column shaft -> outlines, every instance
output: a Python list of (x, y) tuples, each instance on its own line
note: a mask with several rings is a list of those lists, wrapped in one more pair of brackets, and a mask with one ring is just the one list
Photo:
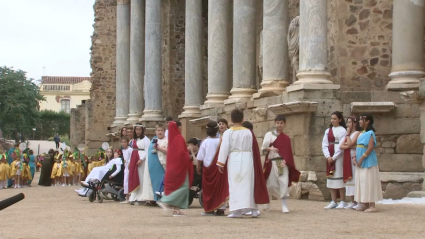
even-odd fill
[(329, 79), (330, 75), (327, 69), (327, 0), (300, 0), (300, 11), (299, 54), (300, 54), (298, 80), (293, 84), (333, 84)]
[(234, 99), (228, 102), (241, 101), (245, 101), (251, 98), (252, 94), (256, 92), (256, 13), (255, 8), (256, 4), (256, 0), (234, 0), (234, 14), (233, 18), (234, 22), (233, 53), (233, 87), (230, 94), (232, 94), (229, 98)]
[(393, 38), (392, 47), (392, 68), (390, 76), (392, 80), (387, 84), (387, 89), (392, 90), (401, 90), (418, 89), (419, 85), (419, 79), (425, 76), (423, 61), (423, 32), (424, 0), (411, 1), (395, 0), (393, 7), (393, 30), (392, 34)]
[(287, 38), (289, 21), (288, 12), (288, 0), (264, 0), (263, 25), (263, 43), (262, 47), (263, 53), (263, 79), (261, 83), (262, 88), (258, 92), (264, 96), (280, 94), (284, 90), (289, 83), (287, 80), (288, 74), (288, 65), (289, 63)]
[(117, 2), (117, 33), (116, 62), (116, 115), (114, 121), (113, 126), (120, 126), (125, 124), (129, 110), (129, 93), (130, 53), (130, 6), (128, 0), (121, 0)]
[(161, 43), (161, 1), (155, 0), (146, 0), (146, 21), (145, 60), (145, 107), (141, 121), (158, 121), (163, 120), (162, 113), (162, 78)]
[(202, 16), (202, 1), (196, 0), (186, 0), (185, 43), (185, 102), (184, 111), (181, 116), (200, 117), (200, 106), (203, 102), (202, 85), (202, 81), (203, 77), (202, 72), (203, 50), (202, 43), (202, 29), (203, 25)]
[(131, 0), (131, 20), (130, 43), (130, 93), (129, 112), (127, 122), (132, 124), (138, 122), (143, 112), (144, 105), (143, 88), (144, 83), (145, 61), (145, 0)]
[(231, 61), (231, 23), (231, 2), (227, 0), (216, 0), (212, 1), (208, 1), (208, 89), (207, 100), (203, 106), (207, 108), (216, 106), (222, 104), (229, 97), (230, 93), (231, 73), (230, 69)]

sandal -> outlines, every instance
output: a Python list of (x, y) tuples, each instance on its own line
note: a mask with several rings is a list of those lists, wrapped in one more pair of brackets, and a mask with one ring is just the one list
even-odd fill
[(371, 213), (378, 212), (378, 211), (375, 207), (371, 207), (367, 209), (363, 212), (367, 213)]
[(174, 210), (173, 213), (173, 215), (171, 216), (176, 217), (186, 217), (186, 214), (185, 214), (179, 210)]
[(361, 204), (354, 210), (359, 211), (364, 211), (368, 208), (363, 204)]

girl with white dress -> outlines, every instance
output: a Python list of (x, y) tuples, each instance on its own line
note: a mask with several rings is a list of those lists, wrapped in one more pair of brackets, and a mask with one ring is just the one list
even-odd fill
[[(340, 149), (345, 150), (350, 150), (350, 158), (348, 159), (350, 163), (352, 171), (351, 172), (351, 179), (349, 179), (345, 182), (346, 196), (350, 198), (350, 203), (344, 209), (355, 209), (357, 204), (354, 200), (355, 188), (355, 163), (352, 162), (353, 158), (355, 161), (356, 153), (356, 149), (357, 139), (360, 133), (359, 119), (355, 116), (350, 116), (347, 120), (347, 134), (345, 138), (340, 142)], [(344, 161), (346, 160), (344, 157)]]
[[(345, 200), (345, 189), (343, 179), (343, 154), (339, 147), (339, 142), (345, 138), (346, 134), (346, 126), (341, 112), (337, 111), (332, 113), (331, 118), (331, 123), (330, 128), (326, 130), (323, 138), (322, 145), (322, 150), (325, 157), (326, 158), (327, 170), (326, 174), (327, 178), (327, 186), (331, 192), (332, 202), (324, 209), (332, 209), (336, 208), (340, 209), (346, 207)], [(338, 195), (338, 192), (342, 201), (338, 204), (336, 203)]]
[(129, 141), (128, 137), (124, 137), (122, 138), (121, 139), (121, 143), (123, 155), (124, 163), (124, 180), (123, 184), (124, 190), (124, 194), (126, 194), (126, 200), (122, 202), (120, 202), (124, 204), (129, 203), (129, 197), (130, 195), (128, 191), (128, 185), (129, 171), (129, 167), (132, 150), (132, 149), (129, 145)]

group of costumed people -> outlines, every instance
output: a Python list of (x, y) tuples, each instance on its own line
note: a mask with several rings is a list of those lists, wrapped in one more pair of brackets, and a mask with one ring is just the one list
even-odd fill
[[(121, 129), (121, 148), (116, 156), (120, 156), (124, 165), (124, 192), (126, 196), (126, 200), (120, 203), (135, 205), (158, 205), (176, 217), (187, 216), (181, 210), (189, 207), (189, 189), (198, 183), (202, 184), (204, 216), (215, 215), (220, 216), (225, 215), (225, 211), (228, 206), (230, 212), (228, 217), (235, 218), (246, 216), (258, 217), (261, 213), (257, 205), (266, 204), (265, 210), (273, 196), (282, 199), (282, 212), (289, 212), (286, 200), (289, 196), (289, 186), (294, 182), (298, 182), (300, 173), (295, 166), (290, 139), (283, 131), (286, 121), (284, 116), (276, 116), (276, 129), (268, 133), (260, 149), (252, 129), (252, 124), (244, 120), (243, 112), (237, 109), (231, 112), (233, 127), (229, 128), (226, 120), (211, 121), (206, 125), (207, 137), (200, 143), (195, 139), (190, 139), (187, 143), (181, 133), (181, 123), (167, 118), (167, 128), (161, 124), (156, 125), (156, 136), (150, 139), (145, 135), (145, 127), (141, 124), (134, 124), (133, 129), (133, 140), (128, 139), (128, 129)], [(108, 165), (103, 169), (103, 173), (89, 174), (84, 182), (80, 183), (85, 187), (75, 191), (81, 196), (86, 196), (91, 180), (105, 180), (105, 173), (113, 165)], [(264, 165), (261, 160), (260, 150), (265, 152), (267, 156)]]
[[(355, 116), (349, 116), (345, 122), (341, 112), (335, 111), (331, 116), (331, 125), (325, 132), (322, 143), (322, 150), (327, 162), (327, 169), (326, 173), (327, 179), (327, 186), (331, 192), (332, 201), (324, 209), (352, 209), (369, 213), (378, 211), (375, 206), (376, 202), (383, 200), (381, 184), (377, 157), (374, 148), (376, 145), (376, 139), (374, 125), (374, 120), (372, 114), (363, 114), (359, 117)], [(346, 197), (351, 201), (346, 203)], [(336, 203), (338, 198), (340, 198), (340, 202)]]
[(11, 149), (7, 152), (4, 153), (0, 152), (0, 189), (28, 187), (31, 186), (32, 180), (34, 176), (36, 168), (35, 163), (35, 159), (32, 150), (28, 149), (28, 148), (22, 151), (20, 151), (17, 144), (16, 147)]

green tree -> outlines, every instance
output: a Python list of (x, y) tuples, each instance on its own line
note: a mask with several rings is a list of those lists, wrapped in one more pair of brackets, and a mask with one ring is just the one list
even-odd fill
[(70, 114), (63, 112), (57, 112), (49, 110), (44, 110), (39, 112), (39, 122), (37, 125), (37, 130), (34, 136), (38, 139), (46, 140), (50, 137), (53, 137), (57, 133), (61, 135), (61, 139), (66, 136), (70, 134)]
[[(39, 88), (36, 84), (26, 77), (26, 72), (3, 66), (5, 67), (0, 67), (0, 127), (5, 135), (13, 135), (16, 142), (18, 142), (25, 139), (25, 134), (28, 134), (39, 122), (39, 102), (45, 100), (43, 96), (40, 93)], [(22, 139), (19, 137), (19, 133), (22, 133)]]

